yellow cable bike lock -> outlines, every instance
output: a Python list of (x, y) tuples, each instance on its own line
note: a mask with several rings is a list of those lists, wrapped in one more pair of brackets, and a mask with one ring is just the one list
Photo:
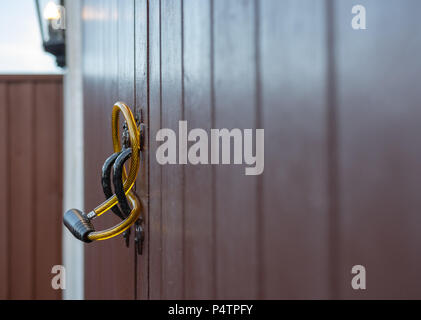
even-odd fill
[[(82, 241), (87, 242), (109, 239), (122, 233), (132, 226), (140, 216), (141, 204), (135, 193), (133, 193), (132, 188), (135, 182), (139, 168), (140, 160), (140, 133), (130, 108), (125, 104), (121, 102), (116, 102), (113, 107), (112, 112), (112, 135), (114, 154), (115, 155), (106, 160), (103, 168), (103, 188), (105, 194), (110, 193), (108, 186), (104, 185), (107, 179), (104, 179), (104, 169), (110, 168), (110, 164), (114, 163), (113, 169), (113, 178), (115, 190), (115, 194), (111, 195), (106, 201), (98, 206), (87, 214), (77, 209), (71, 209), (66, 212), (63, 217), (63, 223), (76, 238)], [(114, 207), (114, 212), (124, 219), (120, 223), (108, 229), (100, 231), (95, 231), (91, 221)], [(119, 116), (121, 112), (125, 120), (125, 125), (127, 129), (130, 148), (122, 149), (119, 136)], [(131, 161), (128, 175), (126, 174), (124, 166), (125, 161), (130, 158)], [(126, 215), (119, 213), (119, 210), (115, 206), (118, 202)]]

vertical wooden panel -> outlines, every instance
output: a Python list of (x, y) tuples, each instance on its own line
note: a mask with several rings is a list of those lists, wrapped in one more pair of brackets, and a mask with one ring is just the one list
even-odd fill
[(145, 125), (144, 147), (141, 156), (141, 166), (139, 172), (137, 183), (137, 192), (141, 199), (143, 207), (143, 214), (144, 223), (143, 228), (145, 231), (145, 240), (143, 246), (143, 252), (141, 256), (137, 256), (136, 269), (137, 298), (142, 299), (147, 299), (149, 294), (148, 288), (149, 244), (148, 237), (149, 239), (149, 215), (149, 183), (148, 179), (149, 171), (149, 108), (148, 85), (148, 11), (149, 5), (147, 0), (135, 0), (135, 64), (135, 69), (136, 103), (135, 108), (136, 112), (141, 112), (142, 116), (142, 120)]
[[(213, 209), (212, 169), (211, 165), (194, 165), (188, 164), (185, 169), (185, 232), (184, 254), (185, 282), (185, 299), (204, 299), (214, 297), (215, 292), (214, 261), (213, 248), (214, 244), (213, 233), (214, 228), (213, 221)], [(184, 106), (185, 118), (188, 122), (188, 129), (200, 128), (210, 132), (212, 124), (211, 95), (211, 6), (209, 1), (184, 0), (183, 23), (184, 30), (183, 34), (184, 96)]]
[[(419, 193), (421, 181), (421, 154), (420, 143), (421, 97), (418, 86), (421, 69), (421, 39), (414, 35), (414, 30), (419, 30), (421, 26), (419, 15), (421, 3), (415, 0), (401, 1), (363, 1), (357, 2), (365, 6), (367, 13), (367, 29), (355, 31), (351, 27), (353, 1), (334, 2), (337, 88), (337, 102), (338, 114), (340, 221), (338, 236), (340, 243), (340, 273), (337, 280), (341, 298), (418, 299), (421, 293), (420, 267), (421, 235), (419, 231), (421, 200)], [(351, 286), (351, 268), (355, 265), (364, 265), (367, 271), (367, 290), (353, 290)]]
[[(162, 222), (163, 226), (162, 233), (162, 263), (163, 299), (182, 298), (184, 293), (183, 264), (184, 215), (183, 210), (183, 190), (184, 186), (183, 171), (183, 165), (164, 165), (162, 169)], [(162, 128), (169, 128), (178, 132), (178, 122), (183, 119), (182, 86), (182, 23), (181, 18), (182, 8), (181, 1), (161, 0), (161, 16), (166, 18), (161, 20), (161, 52), (162, 114)]]
[(10, 235), (9, 270), (10, 292), (10, 299), (30, 299), (34, 298), (35, 289), (34, 284), (34, 261), (35, 251), (34, 243), (35, 237), (34, 228), (35, 216), (34, 203), (36, 199), (34, 193), (34, 150), (34, 110), (33, 106), (34, 90), (32, 83), (28, 82), (10, 83), (9, 88), (10, 105), (9, 128), (10, 139), (9, 150), (9, 166), (11, 174), (9, 188), (10, 192), (9, 225)]
[[(91, 182), (95, 179), (92, 175), (99, 172), (99, 165), (92, 160), (92, 155), (102, 154), (105, 142), (98, 138), (95, 144), (93, 135), (97, 132), (101, 132), (108, 138), (105, 128), (105, 115), (98, 111), (101, 107), (103, 95), (98, 95), (97, 90), (98, 77), (97, 73), (102, 72), (101, 63), (105, 54), (110, 51), (105, 51), (100, 55), (95, 52), (100, 45), (101, 35), (98, 26), (100, 22), (99, 17), (94, 14), (105, 15), (103, 8), (95, 7), (95, 3), (100, 5), (104, 2), (84, 0), (82, 10), (83, 24), (82, 28), (83, 32), (83, 56), (82, 60), (83, 66), (83, 72), (84, 136), (84, 189), (91, 191), (84, 193), (85, 210), (89, 210), (89, 208), (95, 206), (96, 202), (103, 200), (103, 196), (98, 195), (99, 191), (91, 192), (96, 189), (91, 186)], [(103, 262), (100, 259), (100, 250), (91, 246), (85, 246), (85, 290), (84, 294), (86, 299), (99, 299), (106, 290), (101, 279)], [(112, 75), (116, 64), (116, 59), (108, 64), (108, 74)], [(115, 92), (115, 88), (108, 88), (104, 94), (109, 94)], [(98, 222), (95, 222), (96, 227), (99, 228)], [(108, 29), (110, 38), (112, 34)], [(113, 45), (109, 50), (117, 46)], [(90, 35), (95, 33), (95, 37)], [(91, 120), (96, 118), (96, 122)], [(107, 40), (111, 43), (111, 39)]]
[[(8, 228), (9, 222), (9, 217), (8, 213), (9, 203), (8, 179), (9, 175), (8, 170), (8, 152), (0, 152), (0, 181), (2, 181), (0, 188), (0, 285), (0, 299), (8, 299), (9, 284), (8, 263), (9, 252), (8, 247), (9, 245), (8, 240), (9, 232)], [(0, 150), (8, 150), (8, 140), (9, 136), (8, 131), (8, 121), (9, 109), (7, 103), (7, 93), (8, 87), (7, 83), (0, 83), (0, 114), (2, 115), (0, 118)]]
[[(85, 89), (84, 95), (85, 103), (85, 176), (85, 201), (86, 209), (90, 210), (100, 203), (105, 200), (100, 183), (101, 168), (106, 158), (113, 152), (111, 136), (111, 112), (114, 102), (121, 100), (134, 108), (134, 8), (133, 1), (87, 1), (84, 5), (84, 68), (83, 72)], [(133, 299), (135, 291), (133, 237), (133, 232), (131, 238), (130, 249), (126, 248), (125, 242), (122, 235), (106, 241), (95, 242), (86, 247), (85, 255), (86, 263), (86, 271), (85, 294), (87, 299)], [(118, 223), (121, 220), (110, 211), (94, 222), (97, 229), (107, 228)]]
[(152, 299), (160, 299), (162, 296), (162, 221), (162, 166), (159, 165), (155, 158), (156, 151), (158, 144), (155, 138), (158, 131), (161, 127), (162, 120), (161, 115), (162, 106), (161, 77), (161, 0), (157, 1), (149, 1), (149, 29), (148, 33), (149, 41), (149, 117), (150, 131), (149, 142), (151, 159), (149, 169), (149, 232), (148, 236), (149, 242), (149, 297)]
[[(118, 95), (110, 106), (116, 101), (124, 101), (131, 109), (133, 113), (135, 110), (135, 72), (134, 15), (134, 0), (117, 0), (117, 35), (116, 35), (118, 50), (118, 63), (117, 67), (118, 73)], [(116, 255), (110, 258), (116, 261), (116, 267), (112, 272), (116, 273), (115, 280), (112, 286), (119, 289), (115, 293), (117, 298), (121, 299), (122, 296), (132, 299), (135, 299), (135, 263), (134, 240), (134, 229), (132, 226), (130, 238), (130, 248), (126, 247), (125, 242), (122, 236), (117, 237), (111, 242), (113, 246), (112, 253)], [(111, 129), (111, 111), (106, 114), (108, 125), (107, 131)], [(112, 152), (111, 146), (112, 146), (110, 139), (106, 148)], [(122, 280), (118, 272), (127, 274)], [(109, 56), (106, 63), (115, 57)]]
[[(253, 176), (245, 176), (244, 167), (237, 165), (217, 165), (215, 171), (216, 205), (216, 228), (217, 298), (228, 299), (257, 298), (258, 282), (257, 240), (256, 225), (258, 215), (256, 211), (256, 184), (257, 178)], [(256, 99), (255, 51), (254, 34), (255, 30), (254, 3), (249, 0), (241, 0), (231, 1), (215, 0), (214, 5), (214, 48), (215, 128), (241, 129), (250, 128), (255, 128)]]
[[(84, 164), (85, 190), (90, 190), (84, 194), (85, 210), (90, 210), (89, 208), (94, 207), (97, 203), (105, 198), (100, 194), (100, 190), (96, 190), (91, 184), (95, 176), (99, 174), (99, 160), (93, 157), (102, 155), (105, 156), (104, 147), (105, 141), (97, 139), (96, 143), (94, 143), (95, 133), (100, 132), (108, 137), (105, 127), (105, 115), (100, 112), (103, 96), (98, 93), (98, 86), (99, 84), (98, 73), (103, 72), (103, 65), (104, 56), (109, 50), (100, 55), (95, 52), (100, 48), (103, 49), (101, 42), (103, 34), (99, 28), (101, 15), (105, 19), (106, 15), (105, 8), (99, 6), (105, 2), (91, 1), (84, 1), (82, 10), (83, 18), (83, 74), (84, 96)], [(105, 296), (108, 291), (102, 279), (103, 275), (103, 264), (106, 259), (101, 259), (100, 245), (85, 246), (85, 299), (99, 299)], [(111, 79), (116, 63), (109, 62), (108, 73)], [(112, 30), (107, 30), (109, 33), (109, 40), (112, 49), (112, 34)], [(94, 222), (97, 229), (102, 227), (99, 222)], [(115, 93), (116, 89), (107, 88), (113, 91)], [(97, 121), (91, 121), (96, 117)], [(95, 33), (95, 37), (90, 35)], [(106, 249), (102, 247), (102, 252)]]
[(51, 285), (51, 270), (54, 265), (61, 265), (61, 233), (56, 226), (61, 224), (61, 193), (56, 191), (61, 190), (62, 176), (60, 158), (62, 142), (61, 137), (61, 108), (62, 104), (60, 92), (62, 86), (54, 82), (35, 83), (35, 94), (33, 107), (35, 122), (34, 134), (35, 138), (34, 144), (36, 152), (34, 156), (34, 169), (35, 177), (33, 194), (36, 200), (31, 211), (34, 213), (35, 245), (35, 299), (59, 299), (60, 291), (53, 289)]
[(262, 245), (263, 272), (262, 283), (262, 298), (329, 298), (329, 229), (327, 179), (327, 147), (326, 70), (327, 66), (326, 33), (326, 8), (321, 1), (294, 0), (288, 1), (266, 0), (260, 2), (260, 27), (258, 47), (260, 51), (261, 75), (261, 106), (263, 127), (265, 131), (265, 171), (263, 175), (263, 211), (259, 216), (263, 228), (259, 232), (263, 238)]

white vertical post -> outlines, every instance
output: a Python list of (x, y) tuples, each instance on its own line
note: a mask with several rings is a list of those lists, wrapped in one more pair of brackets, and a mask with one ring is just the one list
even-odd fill
[[(82, 21), (81, 0), (71, 0), (65, 2), (66, 11), (66, 56), (67, 72), (64, 77), (64, 176), (63, 211), (72, 208), (84, 209), (84, 172), (83, 149), (83, 98), (82, 75), (82, 30), (81, 25)], [(70, 300), (84, 299), (84, 250), (83, 243), (75, 239), (65, 227), (63, 227), (63, 264), (66, 269), (66, 288), (63, 292), (63, 299)]]

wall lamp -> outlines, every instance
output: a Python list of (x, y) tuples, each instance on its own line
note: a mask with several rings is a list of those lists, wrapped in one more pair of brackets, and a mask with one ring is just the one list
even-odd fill
[(38, 17), (40, 31), (44, 50), (49, 53), (55, 55), (57, 65), (62, 68), (66, 66), (65, 51), (65, 10), (63, 5), (63, 1), (51, 1), (35, 0), (36, 9)]

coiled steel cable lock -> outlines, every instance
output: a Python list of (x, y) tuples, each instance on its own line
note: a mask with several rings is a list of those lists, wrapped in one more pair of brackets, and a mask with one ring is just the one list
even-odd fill
[[(133, 190), (140, 164), (140, 153), (143, 142), (142, 137), (141, 126), (138, 126), (130, 109), (127, 105), (121, 102), (116, 102), (113, 107), (112, 112), (112, 136), (114, 153), (106, 159), (102, 168), (102, 188), (107, 200), (88, 213), (87, 214), (77, 209), (71, 209), (65, 212), (63, 219), (63, 223), (76, 238), (87, 243), (98, 240), (103, 240), (111, 238), (123, 233), (128, 247), (131, 226), (136, 224), (136, 229), (135, 242), (138, 247), (138, 253), (141, 254), (141, 244), (144, 236), (142, 226), (141, 207), (141, 203), (137, 195)], [(122, 221), (120, 223), (108, 229), (100, 231), (96, 231), (91, 221), (111, 209)], [(121, 112), (125, 120), (122, 137), (123, 149), (121, 145), (119, 135), (119, 116)], [(127, 175), (124, 164), (130, 158), (130, 167)], [(111, 186), (111, 169), (113, 173), (114, 195)]]

